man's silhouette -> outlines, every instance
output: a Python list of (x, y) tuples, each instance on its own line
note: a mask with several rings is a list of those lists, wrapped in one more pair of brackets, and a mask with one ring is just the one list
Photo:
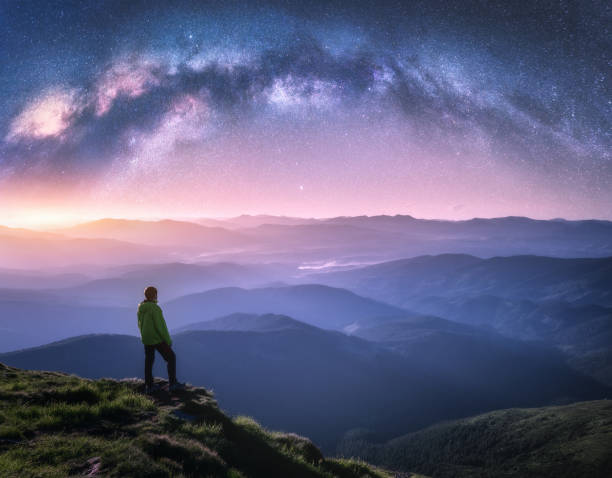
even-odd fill
[(150, 286), (144, 290), (145, 300), (139, 304), (137, 313), (140, 332), (145, 351), (145, 387), (146, 393), (150, 393), (160, 388), (153, 383), (152, 369), (155, 357), (155, 350), (159, 352), (167, 363), (167, 367), (169, 384), (169, 391), (172, 391), (184, 388), (184, 384), (179, 383), (176, 378), (176, 356), (171, 347), (172, 343), (162, 311), (157, 302), (157, 288)]

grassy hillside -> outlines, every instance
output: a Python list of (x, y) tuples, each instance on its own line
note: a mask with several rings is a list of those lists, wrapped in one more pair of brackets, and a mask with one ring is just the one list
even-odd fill
[(612, 400), (600, 400), (555, 407), (500, 410), (465, 419), (442, 423), (382, 444), (368, 443), (366, 434), (356, 432), (346, 438), (338, 449), (343, 456), (360, 456), (371, 462), (397, 469), (414, 470), (437, 477), (590, 477), (612, 477)]
[(319, 450), (307, 439), (293, 434), (266, 431), (248, 417), (229, 418), (221, 412), (210, 393), (201, 388), (191, 388), (172, 396), (163, 391), (151, 397), (141, 394), (142, 381), (89, 380), (54, 372), (23, 371), (0, 364), (0, 469), (3, 477), (127, 476), (134, 477), (262, 477), (389, 478), (393, 475), (359, 462), (324, 458)]

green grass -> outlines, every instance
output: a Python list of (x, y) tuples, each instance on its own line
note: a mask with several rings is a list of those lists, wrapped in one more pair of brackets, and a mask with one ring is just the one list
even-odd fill
[(600, 400), (553, 407), (499, 410), (473, 417), (438, 424), (417, 432), (400, 437), (383, 444), (372, 444), (358, 438), (341, 444), (341, 453), (346, 456), (359, 455), (373, 463), (399, 470), (415, 470), (437, 477), (552, 477), (556, 478), (588, 476), (592, 478), (612, 476), (612, 400)]
[(268, 431), (249, 417), (229, 418), (221, 412), (211, 394), (204, 389), (189, 387), (176, 402), (161, 395), (153, 399), (141, 393), (142, 381), (87, 380), (59, 373), (22, 371), (0, 364), (0, 468), (2, 477), (60, 477), (85, 475), (119, 477), (184, 477), (271, 478), (275, 477), (310, 478), (388, 478), (393, 476), (359, 461), (326, 459), (310, 441), (298, 435)]

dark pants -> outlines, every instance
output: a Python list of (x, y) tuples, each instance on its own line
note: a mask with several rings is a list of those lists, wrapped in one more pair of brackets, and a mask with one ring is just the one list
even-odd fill
[(157, 350), (167, 363), (168, 380), (170, 384), (176, 383), (176, 355), (170, 346), (164, 342), (153, 345), (144, 345), (145, 353), (145, 385), (150, 387), (153, 383), (153, 377), (152, 370), (155, 357), (155, 351)]

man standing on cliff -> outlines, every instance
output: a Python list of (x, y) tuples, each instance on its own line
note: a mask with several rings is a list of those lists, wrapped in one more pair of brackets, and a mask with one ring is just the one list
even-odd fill
[(169, 392), (184, 389), (184, 384), (178, 382), (176, 378), (176, 356), (171, 347), (172, 343), (162, 311), (157, 302), (157, 289), (151, 285), (144, 290), (145, 300), (139, 304), (137, 313), (138, 319), (138, 325), (141, 333), (141, 337), (145, 352), (145, 391), (149, 394), (159, 389), (159, 387), (153, 383), (153, 377), (152, 370), (155, 357), (155, 351), (157, 350), (167, 363), (167, 368), (169, 384)]

